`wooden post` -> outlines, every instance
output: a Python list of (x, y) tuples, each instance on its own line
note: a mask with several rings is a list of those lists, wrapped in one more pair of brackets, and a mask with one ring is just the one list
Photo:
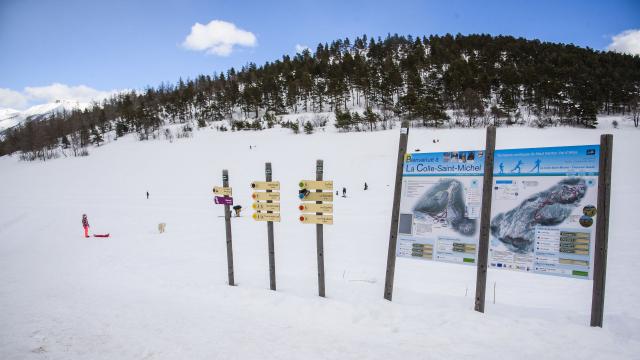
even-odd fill
[(407, 121), (403, 121), (401, 127), (399, 144), (396, 167), (396, 173), (393, 202), (392, 207), (392, 215), (390, 231), (388, 252), (386, 272), (384, 294), (384, 298), (390, 301), (392, 300), (394, 278), (396, 258), (397, 235), (398, 221), (399, 223), (400, 200), (401, 192), (404, 157), (407, 151), (407, 146), (409, 130)]
[[(273, 221), (268, 221), (267, 224), (268, 246), (269, 265), (270, 283), (270, 290), (276, 290), (275, 262), (274, 236), (273, 225)], [(265, 177), (267, 182), (272, 182), (272, 170), (271, 163), (267, 162), (265, 165)], [(267, 199), (267, 203), (272, 203), (273, 201)], [(272, 190), (266, 190), (266, 192), (272, 192)], [(271, 211), (267, 211), (267, 213), (274, 213)]]
[[(225, 218), (226, 240), (227, 253), (228, 273), (228, 282), (230, 286), (234, 286), (233, 252), (232, 247), (231, 221), (231, 215), (230, 206), (227, 204), (224, 205)], [(224, 169), (222, 173), (223, 183), (223, 187), (229, 187), (229, 179), (228, 170)]]
[(604, 310), (605, 287), (608, 245), (608, 237), (611, 183), (612, 159), (613, 135), (609, 134), (603, 134), (600, 139), (599, 170), (597, 202), (597, 217), (595, 243), (593, 287), (592, 296), (591, 319), (591, 327), (602, 327)]
[[(325, 297), (325, 285), (324, 262), (323, 237), (323, 224), (316, 224), (317, 248), (318, 279), (318, 289), (320, 297)], [(320, 182), (323, 178), (323, 160), (317, 160), (316, 165), (316, 180)], [(317, 204), (321, 204), (321, 201), (316, 201)], [(322, 192), (322, 190), (316, 190), (316, 192)], [(316, 213), (317, 215), (321, 215), (323, 213)]]
[(480, 231), (477, 261), (476, 295), (475, 300), (475, 310), (482, 313), (484, 312), (488, 258), (490, 227), (492, 194), (493, 184), (493, 177), (494, 157), (496, 137), (496, 130), (494, 126), (489, 126), (486, 131), (485, 154), (483, 184), (483, 190), (480, 221)]

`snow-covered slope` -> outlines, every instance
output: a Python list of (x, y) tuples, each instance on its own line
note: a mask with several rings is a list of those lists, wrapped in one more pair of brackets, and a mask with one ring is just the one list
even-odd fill
[[(340, 134), (332, 132), (294, 135), (284, 128), (257, 132), (217, 132), (209, 129), (196, 132), (193, 139), (139, 142), (132, 135), (91, 150), (90, 157), (28, 163), (7, 156), (0, 158), (0, 358), (11, 359), (510, 359), (637, 359), (640, 346), (640, 273), (637, 269), (640, 233), (636, 210), (640, 202), (639, 171), (635, 157), (639, 150), (637, 130), (607, 130), (614, 134), (612, 206), (604, 329), (588, 327), (592, 281), (493, 270), (489, 271), (486, 313), (474, 312), (475, 267), (398, 258), (393, 302), (382, 300), (398, 135), (398, 128), (384, 132)], [(335, 199), (335, 225), (325, 227), (326, 299), (317, 297), (315, 227), (298, 223), (297, 181), (314, 177), (316, 159), (324, 159), (326, 179), (333, 179), (337, 188), (347, 187), (348, 198)], [(250, 181), (264, 179), (264, 162), (272, 161), (274, 179), (282, 183), (282, 222), (275, 225), (277, 292), (269, 291), (266, 225), (250, 219)], [(589, 144), (598, 143), (601, 130), (508, 128), (498, 130), (498, 148)], [(411, 129), (409, 150), (440, 151), (481, 148), (484, 144), (483, 129), (433, 130)], [(223, 209), (213, 204), (211, 187), (221, 184), (221, 171), (228, 168), (235, 201), (245, 207), (244, 217), (232, 219), (236, 287), (228, 287)], [(87, 213), (93, 233), (112, 233), (110, 239), (82, 238), (81, 214)], [(167, 232), (161, 235), (156, 230), (159, 222), (167, 223)], [(365, 180), (370, 188), (365, 192), (362, 187)]]
[(90, 103), (79, 102), (68, 100), (60, 100), (55, 102), (36, 105), (22, 111), (6, 108), (0, 110), (0, 132), (15, 126), (25, 121), (35, 120), (35, 121), (43, 119), (53, 113), (62, 113), (63, 111), (70, 112), (75, 109), (83, 110), (90, 107)]

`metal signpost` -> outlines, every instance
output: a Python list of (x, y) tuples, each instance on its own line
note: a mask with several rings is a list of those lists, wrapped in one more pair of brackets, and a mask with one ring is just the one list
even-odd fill
[[(252, 182), (251, 187), (255, 190), (264, 190), (267, 192), (255, 192), (252, 196), (256, 201), (252, 206), (256, 212), (252, 215), (255, 221), (267, 221), (268, 249), (269, 263), (270, 285), (270, 290), (276, 290), (275, 259), (275, 250), (274, 239), (273, 222), (280, 222), (280, 203), (275, 201), (280, 201), (280, 196), (279, 192), (273, 192), (280, 190), (280, 182), (272, 182), (272, 167), (270, 162), (265, 163), (265, 174), (266, 182), (256, 181)], [(257, 201), (262, 199), (264, 202)]]
[(612, 159), (613, 135), (609, 134), (601, 135), (600, 144), (599, 175), (598, 183), (597, 214), (599, 218), (596, 224), (594, 269), (591, 316), (591, 321), (590, 325), (593, 327), (602, 327), (604, 311), (605, 288), (607, 257), (610, 202)]
[[(304, 180), (300, 181), (299, 185), (301, 189), (299, 193), (301, 201), (305, 202), (312, 201), (316, 203), (303, 203), (298, 207), (302, 214), (299, 218), (301, 223), (310, 224), (316, 224), (317, 250), (318, 276), (318, 282), (319, 296), (324, 297), (325, 293), (324, 259), (323, 238), (323, 224), (333, 224), (333, 205), (325, 203), (333, 201), (333, 181), (323, 181), (323, 160), (317, 160), (316, 167), (316, 180)], [(310, 189), (315, 189), (315, 192), (311, 192)], [(329, 192), (324, 192), (321, 190), (329, 190)]]
[(228, 269), (228, 283), (230, 286), (234, 286), (234, 279), (233, 256), (232, 244), (231, 221), (231, 216), (230, 205), (234, 204), (231, 197), (232, 193), (232, 190), (229, 186), (229, 179), (228, 170), (224, 169), (222, 172), (223, 187), (214, 187), (213, 191), (216, 195), (216, 204), (224, 204), (224, 210), (225, 223), (226, 237), (227, 259)]
[(484, 313), (487, 271), (487, 263), (489, 243), (489, 239), (493, 177), (494, 156), (496, 139), (496, 130), (494, 126), (489, 126), (486, 131), (485, 153), (483, 190), (480, 223), (480, 228), (479, 247), (477, 257), (477, 272), (476, 285), (475, 310)]
[(409, 131), (408, 122), (404, 121), (401, 128), (397, 160), (396, 165), (396, 176), (392, 209), (392, 214), (387, 261), (385, 283), (384, 294), (384, 298), (390, 301), (392, 300), (394, 278), (396, 258), (397, 234), (399, 218), (400, 200), (401, 193), (402, 177), (404, 156), (407, 150), (407, 146)]

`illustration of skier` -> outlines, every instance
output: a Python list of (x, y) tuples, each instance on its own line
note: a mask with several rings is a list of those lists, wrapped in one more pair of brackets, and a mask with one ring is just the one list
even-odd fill
[(530, 171), (530, 172), (534, 172), (534, 170), (537, 170), (537, 173), (540, 173), (540, 165), (541, 161), (542, 160), (538, 159), (535, 161), (535, 165)]
[(504, 174), (504, 164), (502, 161), (499, 165), (499, 170), (500, 168), (499, 172), (500, 174)]
[(516, 169), (518, 173), (521, 173), (521, 165), (523, 165), (523, 163), (520, 159), (515, 166), (511, 171), (512, 173), (516, 171)]
[(82, 226), (83, 224), (85, 238), (89, 238), (89, 234), (88, 233), (89, 229), (89, 225), (87, 216), (88, 215), (84, 214), (82, 216)]

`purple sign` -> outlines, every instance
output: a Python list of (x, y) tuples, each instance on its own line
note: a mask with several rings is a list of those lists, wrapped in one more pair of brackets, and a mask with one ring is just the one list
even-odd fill
[(233, 205), (233, 199), (232, 197), (222, 196), (215, 196), (214, 199), (215, 204), (224, 205)]

